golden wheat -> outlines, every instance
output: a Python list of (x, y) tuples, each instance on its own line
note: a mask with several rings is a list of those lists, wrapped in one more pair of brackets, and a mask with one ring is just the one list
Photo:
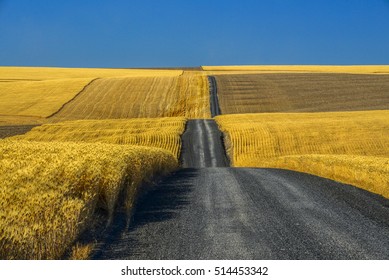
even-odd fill
[[(388, 191), (387, 187), (389, 179), (387, 175), (389, 152), (389, 111), (358, 111), (354, 112), (302, 113), (288, 113), (228, 115), (215, 117), (224, 134), (228, 153), (234, 166), (273, 167), (297, 170), (327, 177), (374, 191), (388, 197)], [(359, 170), (373, 167), (376, 173), (364, 173)], [(362, 164), (367, 163), (369, 167)], [(336, 167), (331, 169), (331, 165)], [(371, 179), (366, 179), (369, 175)]]
[(18, 67), (0, 67), (0, 124), (26, 124), (41, 123), (45, 122), (44, 118), (56, 113), (64, 104), (68, 102), (84, 89), (91, 81), (99, 78), (112, 77), (177, 77), (183, 73), (181, 70), (153, 70), (131, 69), (103, 69), (61, 68)]
[(91, 79), (109, 77), (134, 77), (157, 76), (178, 76), (182, 74), (183, 70), (169, 70), (137, 69), (115, 69), (93, 68), (66, 68), (44, 67), (0, 67), (0, 82), (35, 81), (58, 79), (71, 79), (86, 78)]
[(31, 82), (27, 81), (19, 82), (12, 82), (0, 83), (0, 115), (17, 116), (26, 116), (47, 117), (60, 109), (63, 104), (71, 99), (79, 92), (92, 80), (90, 79), (61, 79), (56, 80), (39, 81)]
[(180, 136), (185, 130), (186, 119), (181, 117), (175, 118), (162, 118), (107, 120), (86, 120), (70, 121), (59, 123), (42, 125), (33, 129), (25, 135), (16, 136), (11, 139), (37, 141), (85, 142), (96, 142), (112, 144), (117, 144), (138, 145), (152, 147), (162, 148), (169, 151), (177, 158), (179, 157), (181, 142)]
[(302, 155), (286, 156), (261, 160), (253, 158), (246, 158), (244, 166), (277, 168), (293, 170), (312, 174), (360, 187), (371, 192), (376, 193), (389, 199), (389, 157), (358, 156), (352, 155), (338, 155), (306, 154)]
[(61, 121), (71, 119), (106, 119), (160, 117), (177, 117), (181, 116), (191, 118), (210, 118), (208, 82), (206, 76), (186, 74), (175, 77), (156, 76), (152, 77), (120, 78), (108, 78), (96, 80), (89, 86), (76, 98), (64, 106), (65, 107), (52, 118), (53, 121)]
[(107, 209), (111, 216), (117, 203), (119, 194), (123, 193), (125, 198), (126, 209), (131, 209), (140, 182), (155, 174), (169, 172), (177, 167), (177, 161), (171, 153), (161, 149), (135, 146), (102, 144), (98, 143), (66, 143), (54, 142), (50, 143), (21, 141), (3, 140), (0, 145), (0, 259), (51, 259), (60, 258), (77, 237), (88, 225), (92, 218), (97, 205)]

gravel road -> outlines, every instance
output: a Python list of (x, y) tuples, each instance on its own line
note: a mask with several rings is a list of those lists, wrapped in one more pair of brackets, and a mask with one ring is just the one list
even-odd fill
[(210, 100), (211, 114), (212, 118), (216, 116), (221, 114), (221, 112), (218, 99), (217, 91), (217, 87), (216, 80), (214, 76), (208, 76), (209, 83), (210, 89)]
[(389, 200), (348, 185), (339, 184), (333, 181), (310, 175), (286, 170), (239, 168), (189, 168), (181, 170), (161, 183), (156, 190), (148, 194), (140, 204), (134, 216), (134, 222), (128, 230), (124, 228), (125, 220), (119, 218), (95, 254), (94, 259), (389, 259)]
[(215, 120), (209, 120), (199, 119), (197, 120), (188, 120), (185, 132), (182, 137), (181, 164), (183, 168), (193, 167), (191, 168), (212, 167), (229, 167), (229, 161), (225, 154), (222, 139), (222, 134), (219, 130)]

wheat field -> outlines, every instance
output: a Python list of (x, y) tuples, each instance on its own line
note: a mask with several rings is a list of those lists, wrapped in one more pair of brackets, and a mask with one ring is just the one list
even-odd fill
[[(242, 167), (269, 167), (291, 169), (326, 177), (350, 184), (355, 184), (360, 187), (388, 196), (388, 178), (387, 174), (389, 153), (389, 111), (357, 111), (353, 112), (296, 113), (241, 114), (217, 116), (216, 120), (225, 137), (225, 144), (233, 166)], [(365, 162), (379, 172), (380, 176), (363, 173), (359, 176), (359, 171), (366, 168)], [(378, 178), (374, 184), (370, 181)], [(369, 180), (362, 178), (371, 176)], [(363, 160), (367, 157), (368, 161)]]
[(0, 196), (0, 216), (4, 218), (0, 220), (0, 259), (60, 259), (78, 237), (92, 222), (96, 209), (105, 209), (107, 213), (107, 221), (109, 222), (120, 200), (128, 213), (132, 210), (141, 183), (159, 175), (165, 175), (177, 168), (181, 145), (180, 135), (185, 131), (186, 118), (176, 117), (177, 118), (102, 120), (79, 120), (38, 126), (26, 134), (0, 141), (0, 181), (2, 185)]
[(81, 79), (62, 79), (38, 81), (6, 82), (0, 82), (0, 114), (8, 116), (31, 116), (43, 118), (49, 116), (59, 110), (63, 104), (70, 100), (88, 84), (92, 79), (79, 78)]
[(61, 258), (65, 251), (89, 224), (97, 207), (105, 208), (111, 215), (116, 205), (120, 194), (125, 197), (125, 205), (128, 210), (132, 207), (140, 182), (155, 174), (164, 174), (177, 168), (177, 160), (168, 152), (162, 149), (124, 145), (115, 145), (96, 143), (69, 143), (51, 142), (53, 143), (3, 140), (0, 143), (0, 180), (2, 184), (0, 191), (0, 259), (54, 259)]
[(161, 148), (171, 152), (178, 160), (181, 147), (181, 134), (185, 131), (186, 118), (180, 117), (174, 118), (157, 118), (108, 120), (83, 120), (69, 121), (51, 124), (47, 124), (36, 127), (24, 135), (16, 136), (10, 139), (19, 140), (37, 141), (48, 142), (54, 141), (63, 142), (92, 142), (127, 145), (134, 145)]
[(147, 77), (123, 78), (107, 78), (94, 81), (90, 86), (72, 101), (65, 105), (63, 109), (51, 119), (54, 121), (61, 121), (71, 119), (108, 119), (131, 118), (181, 117), (196, 118), (206, 118), (210, 117), (209, 96), (209, 89), (207, 77), (187, 73), (180, 76), (170, 77), (161, 76)]
[(36, 81), (62, 79), (76, 79), (83, 78), (90, 79), (112, 77), (136, 77), (159, 76), (178, 76), (182, 74), (183, 70), (143, 69), (119, 69), (97, 68), (67, 68), (45, 67), (10, 67), (0, 66), (0, 82)]
[(257, 158), (246, 158), (244, 164), (246, 166), (276, 168), (287, 169), (307, 173), (353, 185), (369, 191), (383, 196), (389, 199), (389, 156), (385, 157), (350, 155), (312, 154), (299, 155), (285, 156), (267, 159), (262, 161)]
[(81, 252), (83, 247), (74, 246), (80, 234), (90, 227), (98, 211), (104, 211), (107, 224), (111, 221), (115, 210), (122, 206), (128, 214), (133, 207), (141, 185), (157, 175), (164, 175), (178, 168), (181, 149), (181, 136), (184, 132), (187, 119), (210, 118), (208, 74), (216, 76), (220, 106), (223, 114), (214, 118), (224, 134), (225, 145), (233, 167), (281, 168), (309, 173), (357, 186), (389, 198), (389, 94), (389, 66), (204, 66), (202, 71), (131, 69), (87, 69), (8, 67), (0, 67), (0, 124), (43, 124), (24, 134), (0, 141), (0, 259), (61, 259), (72, 246)]
[(60, 110), (64, 104), (70, 101), (93, 81), (103, 78), (122, 77), (132, 78), (147, 77), (157, 77), (174, 78), (179, 76), (184, 72), (179, 70), (159, 70), (125, 69), (103, 69), (59, 68), (24, 67), (0, 67), (0, 124), (4, 125), (15, 124), (27, 124), (44, 123), (46, 118)]

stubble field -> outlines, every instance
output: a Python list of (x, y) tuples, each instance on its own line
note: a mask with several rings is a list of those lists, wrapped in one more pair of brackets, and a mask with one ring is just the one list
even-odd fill
[(375, 110), (389, 110), (389, 75), (344, 74), (302, 73), (293, 73), (293, 74), (281, 73), (277, 74), (262, 74), (220, 75), (216, 76), (220, 107), (223, 114), (256, 113), (279, 112), (315, 112), (338, 111)]

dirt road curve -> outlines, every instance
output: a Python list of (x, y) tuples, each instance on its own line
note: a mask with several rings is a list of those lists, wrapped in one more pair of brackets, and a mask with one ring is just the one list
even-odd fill
[(204, 169), (185, 169), (178, 171), (175, 175), (165, 179), (156, 190), (145, 197), (135, 215), (133, 225), (127, 230), (123, 228), (123, 222), (118, 221), (93, 258), (100, 259), (389, 259), (389, 201), (380, 197), (353, 187), (310, 175), (290, 171), (270, 169), (208, 168)]
[(186, 130), (182, 137), (181, 164), (183, 168), (194, 167), (192, 168), (211, 167), (225, 167), (229, 166), (229, 162), (225, 154), (222, 139), (222, 134), (219, 130), (217, 125), (214, 120), (188, 120)]

